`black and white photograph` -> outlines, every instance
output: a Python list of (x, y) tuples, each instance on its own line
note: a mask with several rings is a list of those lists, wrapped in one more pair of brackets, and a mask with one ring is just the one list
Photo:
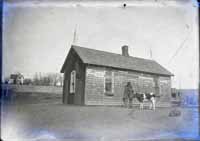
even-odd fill
[(2, 78), (1, 115), (1, 140), (6, 141), (124, 141), (161, 140), (165, 141), (200, 140), (199, 131), (199, 20), (198, 10), (199, 6), (197, 0), (129, 0), (125, 1), (119, 0), (3, 0), (2, 36)]

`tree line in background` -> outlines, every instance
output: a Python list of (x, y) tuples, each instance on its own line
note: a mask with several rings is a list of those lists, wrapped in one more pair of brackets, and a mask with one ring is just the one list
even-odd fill
[(59, 73), (51, 73), (43, 74), (43, 75), (40, 73), (35, 73), (35, 74), (33, 78), (33, 83), (34, 85), (38, 85), (53, 86), (62, 86), (63, 84), (63, 76)]
[(34, 78), (26, 78), (20, 73), (18, 72), (14, 74), (9, 75), (11, 76), (7, 78), (5, 78), (5, 83), (10, 84), (27, 85), (34, 85), (51, 86), (62, 86), (63, 84), (63, 75), (59, 73), (35, 73), (33, 77)]

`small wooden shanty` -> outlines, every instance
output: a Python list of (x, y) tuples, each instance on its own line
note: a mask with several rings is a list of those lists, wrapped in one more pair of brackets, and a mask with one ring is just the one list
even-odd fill
[(163, 105), (169, 105), (171, 97), (171, 76), (174, 75), (154, 60), (151, 60), (135, 57), (130, 56), (128, 52), (128, 46), (122, 46), (122, 54), (118, 54), (97, 50), (72, 45), (66, 58), (61, 70), (61, 73), (64, 73), (63, 98), (63, 103), (67, 104), (90, 105), (121, 105), (124, 88), (127, 82), (131, 82), (134, 91), (139, 92), (153, 92), (159, 96), (157, 100), (160, 106)]

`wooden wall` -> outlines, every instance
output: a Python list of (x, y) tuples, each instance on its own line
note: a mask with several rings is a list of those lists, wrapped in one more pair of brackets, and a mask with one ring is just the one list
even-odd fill
[[(125, 86), (128, 81), (130, 81), (133, 87), (134, 91), (139, 92), (153, 92), (161, 96), (158, 100), (158, 102), (162, 103), (166, 102), (168, 103), (170, 102), (171, 90), (171, 82), (170, 77), (160, 77), (155, 75), (145, 74), (134, 72), (115, 70), (117, 69), (111, 69), (112, 72), (114, 72), (114, 91), (113, 96), (107, 96), (104, 92), (104, 78), (105, 72), (108, 68), (93, 66), (87, 66), (86, 69), (85, 91), (85, 104), (88, 105), (120, 105), (122, 104), (122, 100), (124, 89)], [(134, 103), (138, 103), (135, 99)]]
[[(63, 103), (66, 104), (72, 104), (83, 105), (84, 103), (84, 96), (85, 78), (85, 65), (84, 65), (79, 57), (73, 49), (71, 49), (69, 53), (68, 60), (65, 70), (64, 74), (64, 78), (63, 95)], [(71, 73), (74, 69), (76, 72), (76, 84), (75, 93), (73, 94), (70, 93), (70, 77)]]

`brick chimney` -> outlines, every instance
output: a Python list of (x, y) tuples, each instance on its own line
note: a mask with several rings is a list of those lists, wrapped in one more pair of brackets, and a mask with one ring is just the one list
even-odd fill
[(128, 51), (128, 47), (129, 46), (126, 45), (122, 46), (122, 55), (128, 57), (129, 55)]

